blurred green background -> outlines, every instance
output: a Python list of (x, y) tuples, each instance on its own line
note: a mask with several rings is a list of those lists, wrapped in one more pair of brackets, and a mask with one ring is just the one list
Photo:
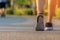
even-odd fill
[(36, 15), (36, 9), (35, 4), (35, 0), (8, 0), (7, 3), (6, 8), (7, 6), (6, 11), (6, 15), (20, 15), (18, 16), (25, 15)]
[[(35, 0), (7, 0), (6, 9), (6, 15), (14, 15), (18, 16), (29, 15), (37, 15), (36, 7), (36, 3)], [(56, 8), (55, 14), (56, 13), (54, 16), (55, 18), (59, 18), (60, 20), (60, 8)], [(45, 4), (44, 7), (44, 11), (43, 11), (45, 16), (47, 16), (48, 12), (47, 14), (47, 4)]]

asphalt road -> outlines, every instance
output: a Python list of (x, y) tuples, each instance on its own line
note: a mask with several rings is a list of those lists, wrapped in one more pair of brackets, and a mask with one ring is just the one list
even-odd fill
[[(53, 19), (54, 30), (52, 31), (35, 31), (36, 25), (36, 17), (34, 16), (18, 16), (20, 17), (14, 16), (8, 16), (4, 18), (1, 18), (0, 16), (0, 40), (60, 40), (60, 20), (56, 19)], [(46, 24), (47, 19), (45, 17), (44, 21)]]
[(0, 16), (0, 31), (5, 31), (9, 30), (12, 31), (10, 30), (16, 31), (18, 31), (23, 30), (21, 31), (25, 30), (23, 31), (28, 30), (33, 30), (35, 26), (36, 22), (36, 17), (31, 16), (33, 17), (29, 16), (19, 16), (21, 17), (13, 16), (7, 16), (9, 17), (1, 18)]

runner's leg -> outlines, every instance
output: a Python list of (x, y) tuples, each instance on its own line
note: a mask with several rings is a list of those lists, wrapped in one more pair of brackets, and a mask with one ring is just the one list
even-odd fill
[(1, 17), (5, 17), (5, 12), (6, 2), (2, 2), (1, 4), (2, 8), (2, 12)]
[(36, 0), (37, 8), (37, 16), (38, 14), (37, 19), (37, 24), (36, 31), (44, 31), (44, 21), (43, 14), (43, 10), (44, 0)]
[(46, 25), (46, 27), (49, 27), (47, 28), (52, 30), (53, 29), (52, 20), (53, 17), (55, 13), (55, 11), (57, 0), (50, 0), (50, 3), (48, 5), (48, 19)]

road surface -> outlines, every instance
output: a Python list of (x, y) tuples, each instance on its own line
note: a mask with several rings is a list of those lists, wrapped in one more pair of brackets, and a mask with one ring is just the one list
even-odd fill
[[(35, 31), (36, 25), (36, 17), (34, 16), (17, 16), (19, 17), (15, 16), (8, 16), (4, 18), (1, 18), (0, 16), (0, 40), (60, 40), (60, 20), (56, 19), (53, 19), (54, 30), (52, 31)], [(44, 21), (46, 24), (47, 19), (45, 17)]]

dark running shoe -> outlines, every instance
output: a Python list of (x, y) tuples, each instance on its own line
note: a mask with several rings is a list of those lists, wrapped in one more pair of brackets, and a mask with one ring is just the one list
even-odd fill
[(52, 31), (53, 29), (53, 24), (51, 23), (46, 23), (45, 27), (46, 25), (45, 30)]
[(40, 14), (37, 18), (37, 22), (36, 31), (44, 31), (44, 18), (42, 13), (40, 13)]

